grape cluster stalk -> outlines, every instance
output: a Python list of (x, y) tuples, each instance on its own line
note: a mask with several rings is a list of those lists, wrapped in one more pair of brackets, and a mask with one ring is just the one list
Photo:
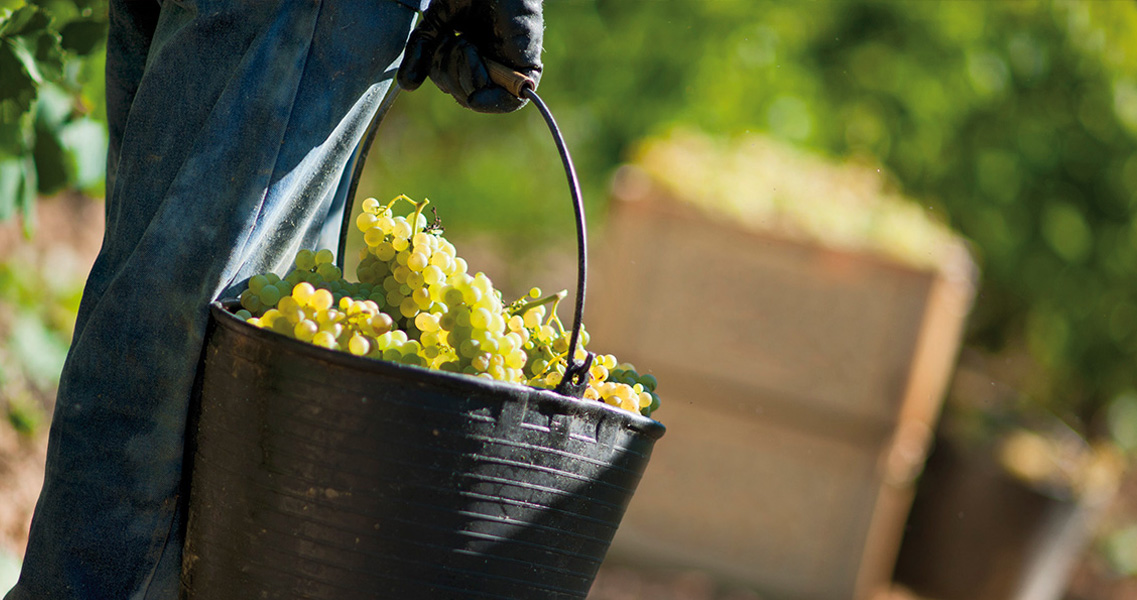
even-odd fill
[[(557, 315), (557, 307), (567, 291), (546, 295), (534, 287), (527, 295), (507, 305), (484, 272), (469, 273), (468, 264), (445, 237), (437, 221), (431, 223), (422, 212), (430, 200), (415, 201), (402, 194), (384, 205), (374, 198), (366, 198), (354, 225), (362, 232), (366, 247), (360, 250), (356, 281), (346, 281), (330, 249), (298, 251), (293, 268), (283, 279), (271, 272), (252, 276), (239, 297), (241, 308), (235, 314), (250, 324), (325, 348), (392, 362), (549, 389), (555, 389), (566, 372), (570, 335)], [(660, 405), (655, 376), (638, 373), (635, 367), (607, 354), (593, 358), (583, 399), (599, 401), (649, 417)], [(582, 326), (575, 358), (578, 363), (587, 356), (588, 333)], [(414, 207), (407, 214), (397, 215), (395, 209), (402, 202)]]

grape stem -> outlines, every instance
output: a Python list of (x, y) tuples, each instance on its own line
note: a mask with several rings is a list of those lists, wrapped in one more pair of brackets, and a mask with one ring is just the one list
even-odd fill
[(538, 380), (544, 376), (558, 364), (563, 363), (567, 366), (567, 357), (568, 351), (561, 353), (557, 353), (550, 348), (548, 348), (551, 354), (550, 358), (547, 361), (544, 369), (539, 372), (534, 374), (530, 381)]
[(554, 314), (558, 303), (567, 296), (567, 289), (524, 304), (511, 311), (511, 315), (522, 315), (529, 310), (538, 306), (553, 304), (553, 309), (550, 314)]
[(416, 209), (414, 214), (414, 218), (412, 222), (413, 230), (417, 232), (418, 222), (423, 210), (430, 202), (428, 198), (424, 198), (421, 202), (414, 202)]
[(404, 194), (400, 194), (386, 205), (386, 210), (390, 211), (397, 202), (401, 200), (404, 200), (412, 204), (415, 208), (414, 218), (412, 222), (413, 225), (417, 226), (418, 218), (421, 214), (423, 210), (430, 202), (428, 198), (425, 198), (421, 201), (416, 201), (412, 199)]

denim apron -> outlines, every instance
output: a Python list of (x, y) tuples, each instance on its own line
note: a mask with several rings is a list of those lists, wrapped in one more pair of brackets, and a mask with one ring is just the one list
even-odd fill
[(51, 426), (45, 480), (34, 515), (21, 578), (5, 600), (172, 600), (179, 596), (185, 493), (182, 465), (187, 414), (202, 347), (210, 303), (258, 272), (284, 273), (299, 248), (336, 247), (353, 154), (392, 82), (421, 0), (112, 0), (107, 56), (107, 96), (110, 139), (104, 241), (85, 288)]

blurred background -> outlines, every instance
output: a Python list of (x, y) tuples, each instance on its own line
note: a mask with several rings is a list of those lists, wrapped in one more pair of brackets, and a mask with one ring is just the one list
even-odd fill
[[(884, 598), (1108, 600), (1137, 597), (1137, 182), (1137, 3), (1132, 0), (921, 0), (546, 0), (545, 72), (539, 90), (557, 117), (576, 161), (589, 216), (593, 277), (586, 320), (598, 352), (611, 352), (658, 376), (663, 405), (656, 415), (668, 428), (592, 592), (595, 600)], [(106, 137), (101, 93), (107, 2), (0, 0), (0, 416), (0, 589), (18, 566), (39, 481), (54, 392), (86, 272), (100, 246)], [(430, 198), (458, 250), (506, 292), (570, 287), (574, 270), (572, 221), (563, 172), (544, 124), (532, 108), (501, 117), (470, 113), (430, 86), (400, 96), (379, 132), (360, 190), (361, 196)]]

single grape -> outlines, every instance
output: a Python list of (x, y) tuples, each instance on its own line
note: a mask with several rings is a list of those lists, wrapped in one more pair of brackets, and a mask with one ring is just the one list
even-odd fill
[(359, 356), (366, 355), (370, 350), (371, 344), (367, 338), (357, 333), (352, 335), (349, 341), (348, 346), (350, 353)]
[(303, 319), (294, 326), (293, 334), (296, 339), (303, 341), (310, 342), (318, 332), (319, 328), (316, 322), (308, 319)]
[(394, 221), (394, 226), (391, 233), (397, 239), (408, 240), (412, 234), (412, 226), (404, 217), (396, 217)]
[(309, 282), (302, 282), (293, 287), (292, 296), (299, 305), (304, 306), (308, 306), (316, 290)]
[(356, 219), (356, 225), (359, 230), (365, 233), (373, 227), (374, 227), (378, 219), (374, 214), (367, 212), (361, 212)]
[(258, 295), (262, 304), (269, 307), (274, 307), (281, 297), (281, 291), (273, 284), (265, 284)]
[(314, 335), (312, 342), (315, 345), (330, 349), (338, 349), (338, 344), (336, 340), (336, 336), (330, 332), (321, 330)]
[[(367, 246), (374, 248), (376, 256), (383, 260), (390, 260), (390, 257), (380, 253), (379, 251), (384, 245), (391, 246), (384, 239), (386, 234), (378, 226), (374, 226), (364, 232), (364, 240)], [(391, 250), (393, 253), (393, 246)]]
[(309, 270), (315, 267), (315, 252), (309, 249), (301, 249), (296, 256), (294, 262), (296, 268), (302, 270)]
[(320, 288), (314, 291), (309, 300), (309, 305), (318, 311), (326, 311), (334, 304), (334, 298), (332, 294), (329, 290)]
[(362, 210), (367, 213), (372, 214), (378, 214), (380, 207), (380, 202), (376, 198), (372, 197), (368, 197), (362, 201), (361, 206)]

